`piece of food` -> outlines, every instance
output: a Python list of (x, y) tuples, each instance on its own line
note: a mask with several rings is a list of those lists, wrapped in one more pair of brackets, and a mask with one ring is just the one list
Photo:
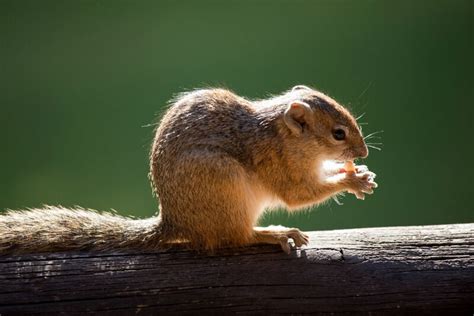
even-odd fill
[(345, 162), (344, 167), (345, 171), (348, 172), (353, 172), (355, 173), (356, 171), (355, 166), (353, 162), (349, 160)]

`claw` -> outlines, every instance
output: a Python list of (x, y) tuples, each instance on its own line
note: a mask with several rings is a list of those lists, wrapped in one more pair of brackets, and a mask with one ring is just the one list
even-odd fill
[(288, 240), (287, 238), (283, 238), (280, 242), (280, 244), (282, 248), (282, 249), (286, 254), (290, 254), (291, 252), (290, 243), (289, 245)]
[(355, 168), (357, 173), (363, 173), (368, 171), (369, 170), (367, 166), (365, 165), (357, 165)]
[(355, 192), (356, 198), (360, 200), (364, 200), (365, 199), (365, 195), (361, 192)]
[[(373, 194), (374, 190), (379, 185), (373, 181), (376, 176), (376, 174), (372, 172), (364, 169), (365, 166), (361, 166), (357, 170), (358, 174), (346, 172), (346, 177), (349, 182), (348, 187), (348, 192), (354, 194), (358, 200), (365, 200), (365, 194)], [(358, 172), (362, 170), (364, 172)]]
[(306, 234), (302, 233), (299, 229), (293, 229), (288, 232), (288, 237), (292, 238), (294, 242), (296, 247), (300, 247), (304, 245), (308, 244), (309, 238)]

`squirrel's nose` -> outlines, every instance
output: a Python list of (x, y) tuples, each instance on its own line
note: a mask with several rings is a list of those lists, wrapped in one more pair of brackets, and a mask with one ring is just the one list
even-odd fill
[(366, 158), (368, 155), (368, 149), (366, 145), (364, 143), (364, 145), (356, 149), (356, 154), (358, 158)]

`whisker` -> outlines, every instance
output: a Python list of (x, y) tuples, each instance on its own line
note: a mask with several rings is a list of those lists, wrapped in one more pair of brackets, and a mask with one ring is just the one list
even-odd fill
[(362, 97), (369, 89), (372, 85), (373, 81), (370, 81), (368, 85), (358, 97), (358, 99), (362, 98)]
[(143, 128), (146, 128), (156, 126), (160, 123), (158, 122), (156, 123), (152, 123), (140, 126)]
[(371, 145), (367, 144), (367, 148), (368, 147), (375, 149), (379, 151), (381, 151), (381, 148)]
[(380, 141), (380, 138), (370, 137), (369, 138), (365, 138), (364, 141), (364, 142), (373, 141)]
[(355, 120), (357, 121), (363, 117), (365, 116), (366, 112), (363, 113), (356, 118)]
[(364, 137), (364, 140), (377, 134), (385, 132), (382, 130), (381, 131), (377, 131), (370, 134)]
[(381, 139), (381, 137), (379, 136), (369, 136), (371, 137), (367, 137), (363, 138), (366, 140), (371, 139)]
[(364, 138), (364, 141), (375, 140), (381, 140), (381, 137), (378, 137), (372, 136), (370, 137)]

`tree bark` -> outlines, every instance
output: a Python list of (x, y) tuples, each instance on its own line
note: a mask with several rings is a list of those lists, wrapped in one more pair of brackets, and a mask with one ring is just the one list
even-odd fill
[(77, 252), (0, 257), (0, 315), (35, 314), (79, 314), (96, 313), (113, 315), (184, 314), (349, 314), (417, 314), (472, 315), (474, 311), (474, 224), (375, 228), (310, 232), (311, 244), (288, 255), (275, 246), (257, 246), (239, 249), (227, 249), (208, 255), (181, 250), (151, 253), (136, 252), (118, 253), (99, 253)]

